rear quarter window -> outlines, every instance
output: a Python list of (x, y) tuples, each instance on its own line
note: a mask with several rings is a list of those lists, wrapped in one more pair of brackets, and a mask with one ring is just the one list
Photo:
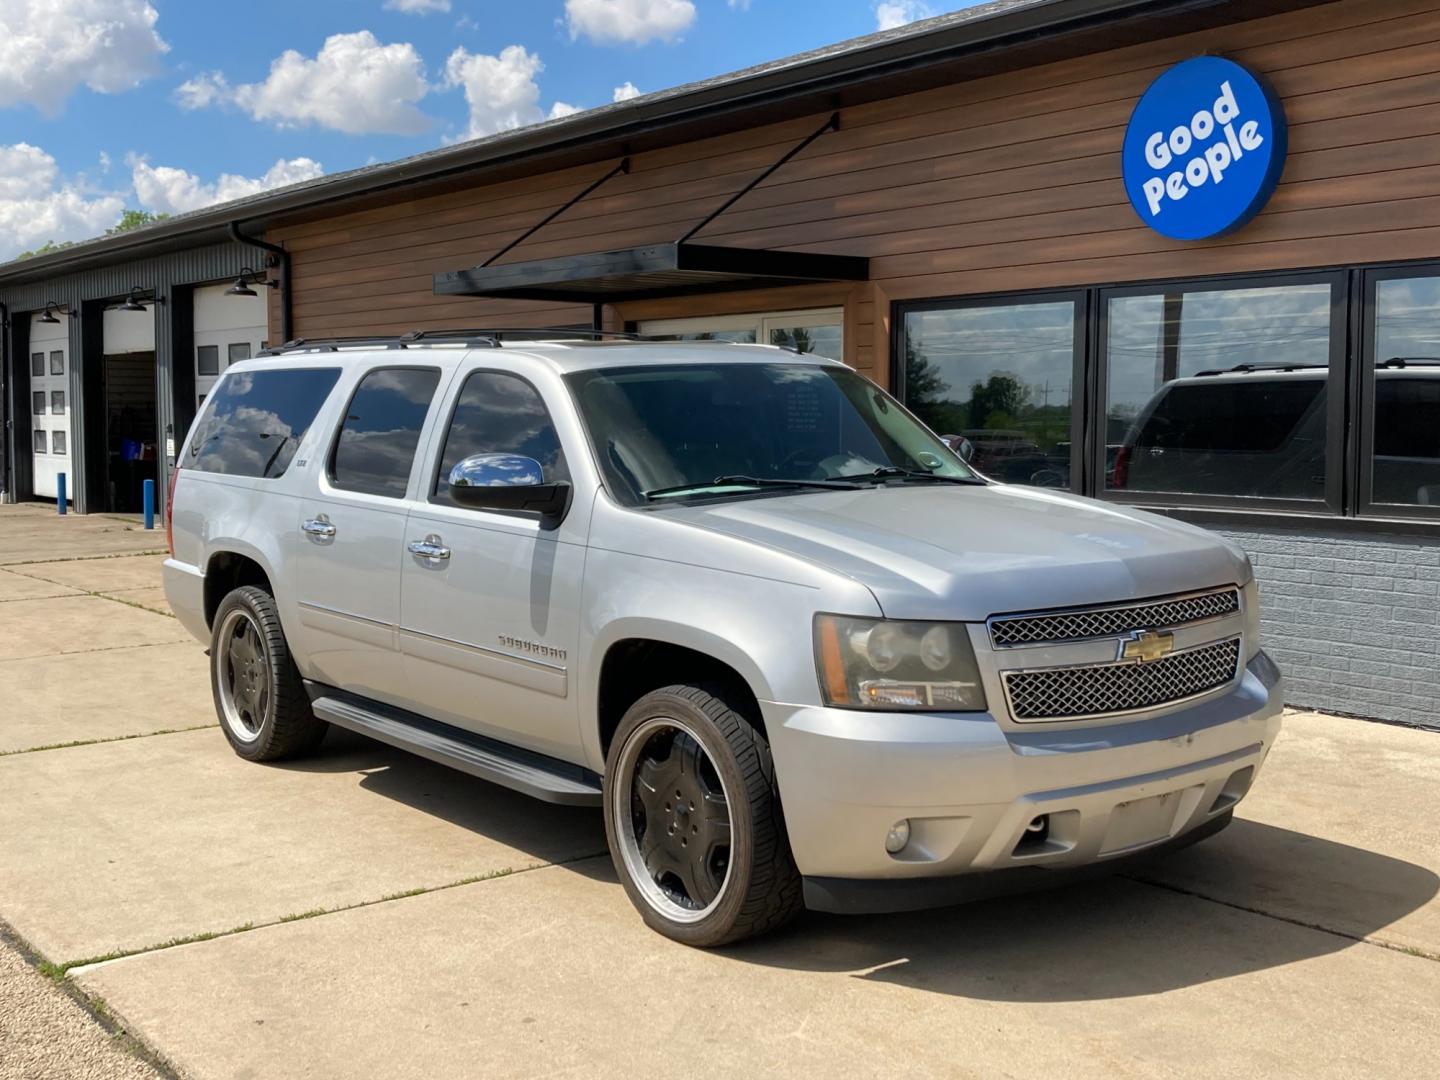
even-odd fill
[(244, 477), (275, 478), (284, 474), (313, 421), (339, 378), (339, 368), (307, 368), (229, 372), (207, 399), (205, 409), (196, 426), (184, 466), (196, 470)]

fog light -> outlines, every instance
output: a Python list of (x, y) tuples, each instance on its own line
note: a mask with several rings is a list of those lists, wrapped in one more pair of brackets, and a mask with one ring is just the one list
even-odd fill
[(888, 853), (897, 854), (905, 848), (909, 842), (911, 831), (909, 819), (902, 819), (891, 827), (886, 837), (885, 846)]

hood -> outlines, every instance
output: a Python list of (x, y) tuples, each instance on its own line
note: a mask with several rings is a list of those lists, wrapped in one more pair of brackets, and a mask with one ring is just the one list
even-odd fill
[(795, 555), (858, 581), (870, 589), (887, 617), (979, 621), (993, 614), (1125, 601), (1248, 581), (1251, 572), (1244, 553), (1217, 535), (1186, 523), (1067, 494), (1014, 486), (897, 485), (852, 491), (809, 492), (701, 506), (677, 506), (664, 511), (692, 525)]

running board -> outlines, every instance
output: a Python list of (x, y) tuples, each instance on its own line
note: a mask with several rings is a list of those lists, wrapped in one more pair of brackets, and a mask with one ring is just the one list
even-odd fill
[(497, 784), (553, 804), (600, 807), (602, 796), (600, 778), (588, 769), (480, 735), (307, 681), (314, 713), (320, 719)]

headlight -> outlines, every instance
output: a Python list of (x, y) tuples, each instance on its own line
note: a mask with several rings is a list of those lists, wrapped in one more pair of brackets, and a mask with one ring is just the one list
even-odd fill
[(815, 648), (822, 695), (827, 706), (888, 710), (984, 711), (986, 703), (976, 662), (964, 623), (911, 622), (819, 615), (815, 619)]
[(1260, 613), (1258, 584), (1253, 578), (1242, 588), (1242, 604), (1244, 619), (1244, 643), (1247, 663), (1261, 650), (1261, 636)]

